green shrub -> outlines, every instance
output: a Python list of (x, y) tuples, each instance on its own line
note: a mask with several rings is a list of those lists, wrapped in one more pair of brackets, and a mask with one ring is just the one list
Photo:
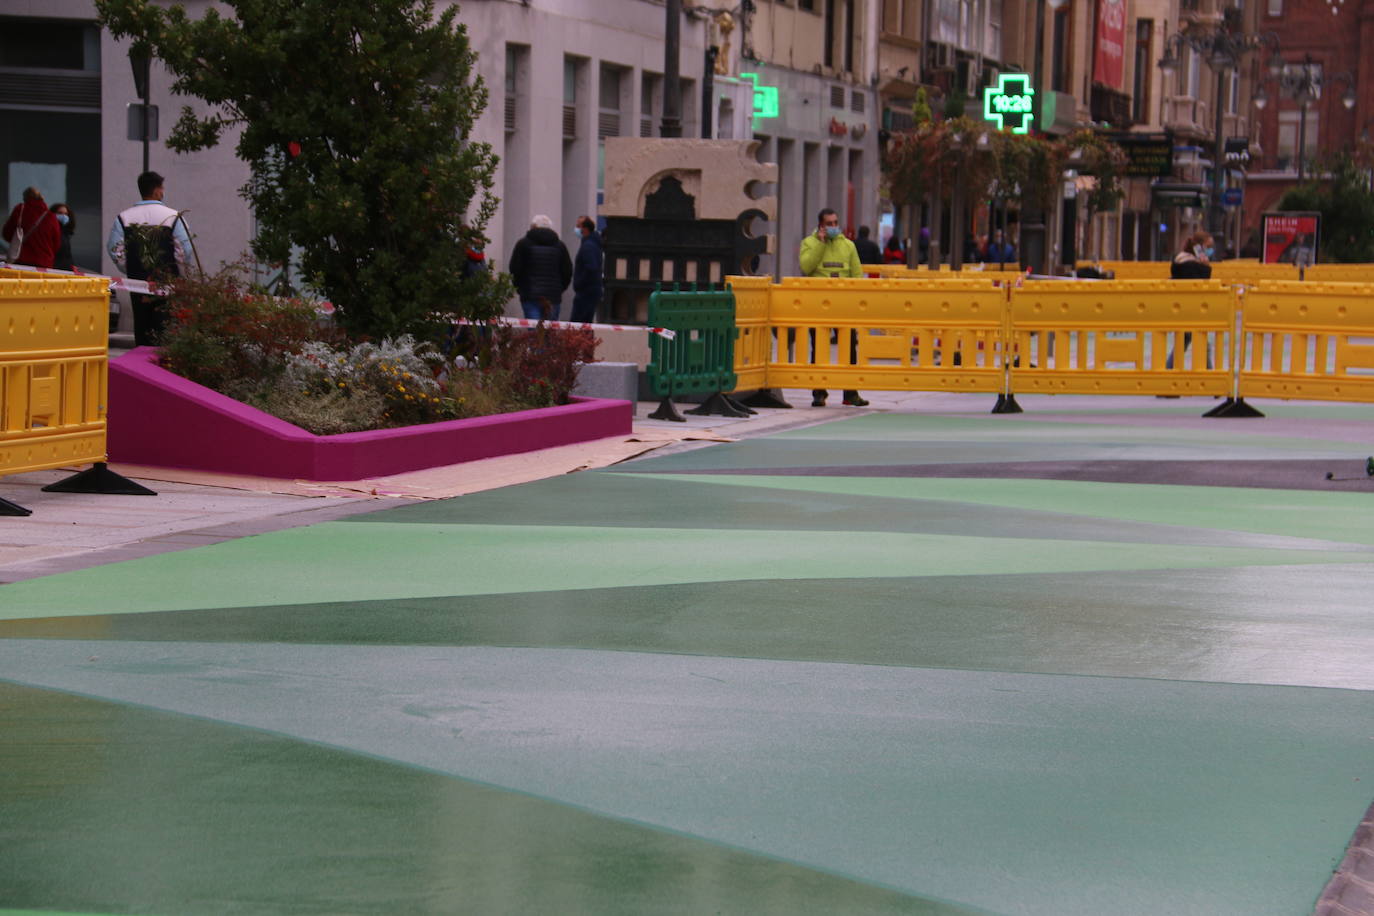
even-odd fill
[(446, 355), (435, 346), (408, 335), (351, 343), (307, 301), (274, 298), (246, 287), (242, 265), (235, 265), (214, 275), (177, 281), (170, 305), (172, 317), (163, 340), (161, 362), (167, 369), (319, 435), (420, 424), (566, 404), (581, 364), (593, 361), (597, 341), (590, 331), (537, 328), (523, 331), (500, 325), (471, 327), (448, 344), (454, 352)]
[(306, 344), (338, 337), (330, 324), (322, 319), (313, 303), (298, 299), (277, 299), (254, 290), (245, 282), (246, 268), (241, 264), (232, 264), (214, 274), (182, 277), (175, 280), (168, 301), (169, 321), (161, 342), (160, 364), (171, 371), (212, 389), (223, 391), (236, 380), (251, 379), (266, 381), (281, 372), (284, 355), (300, 351)]

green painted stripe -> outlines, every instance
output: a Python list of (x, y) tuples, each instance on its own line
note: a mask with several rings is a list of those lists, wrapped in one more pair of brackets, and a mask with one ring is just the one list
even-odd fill
[(684, 654), (1246, 683), (1374, 689), (1374, 616), (1368, 612), (1367, 567), (1290, 566), (1159, 571), (908, 578), (712, 582), (454, 597), (397, 598), (153, 613), (0, 621), (0, 637), (105, 640), (370, 645), (559, 647)]
[(681, 913), (684, 900), (692, 912), (917, 914), (945, 916), (975, 912), (693, 837), (614, 819), (543, 799), (289, 738), (179, 715), (0, 683), (0, 708), (6, 728), (6, 765), (0, 772), (0, 868), (6, 902), (29, 906), (60, 906), (90, 914), (143, 912), (195, 916), (229, 913), (553, 913), (588, 916)]
[[(1310, 549), (1355, 549), (1354, 543), (1131, 521), (1045, 509), (1018, 508), (928, 497), (927, 490), (909, 494), (906, 479), (885, 479), (869, 493), (842, 492), (849, 479), (833, 486), (823, 481), (835, 478), (751, 477), (722, 484), (718, 476), (598, 473), (570, 475), (468, 495), (457, 499), (425, 501), (395, 509), (359, 515), (346, 519), (351, 524), (399, 523), (428, 524), (484, 523), (497, 518), (504, 524), (574, 526), (670, 528), (902, 532), (973, 537), (1031, 537), (1077, 540)], [(750, 487), (753, 478), (767, 481), (764, 486)]]
[(1361, 563), (1371, 558), (1367, 552), (1208, 547), (851, 532), (838, 544), (836, 532), (794, 532), (783, 538), (768, 530), (625, 529), (620, 528), (328, 523), (7, 585), (1, 619), (389, 598), (484, 594), (745, 579), (847, 578), (1230, 567), (1269, 565)]
[(833, 493), (894, 499), (959, 501), (988, 506), (1109, 518), (1158, 524), (1291, 536), (1374, 546), (1374, 493), (1361, 493), (1112, 483), (1032, 479), (964, 478), (893, 478), (806, 476), (657, 475), (647, 474), (661, 480), (684, 479), (726, 487), (769, 488), (806, 493)]
[[(1293, 435), (1276, 435), (1262, 426), (1249, 429), (1211, 425), (1193, 427), (1123, 424), (1084, 419), (1078, 423), (1062, 420), (1038, 422), (1028, 415), (1013, 417), (963, 417), (943, 415), (882, 413), (866, 415), (849, 420), (784, 431), (763, 440), (751, 440), (744, 445), (754, 445), (761, 441), (792, 442), (817, 442), (842, 441), (884, 443), (890, 446), (912, 443), (1074, 443), (1098, 448), (1114, 446), (1137, 448), (1143, 445), (1165, 448), (1208, 448), (1226, 452), (1259, 446), (1278, 452), (1289, 450), (1325, 454), (1331, 449), (1347, 455), (1352, 442), (1363, 442), (1364, 427), (1350, 426), (1350, 439), (1324, 439)], [(1366, 419), (1374, 422), (1374, 412), (1366, 408)]]

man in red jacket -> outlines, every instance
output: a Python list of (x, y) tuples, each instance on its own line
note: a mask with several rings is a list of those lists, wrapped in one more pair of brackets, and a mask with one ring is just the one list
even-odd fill
[(60, 225), (55, 215), (51, 214), (41, 192), (35, 187), (28, 187), (23, 193), (23, 201), (14, 208), (0, 233), (7, 245), (13, 240), (17, 230), (22, 230), (23, 238), (22, 247), (18, 256), (18, 263), (34, 267), (51, 268), (62, 241)]

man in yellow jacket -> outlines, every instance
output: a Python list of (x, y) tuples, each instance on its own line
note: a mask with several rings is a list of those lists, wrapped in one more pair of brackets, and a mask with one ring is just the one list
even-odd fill
[[(800, 263), (803, 275), (810, 277), (864, 277), (856, 246), (841, 233), (838, 214), (832, 209), (826, 208), (819, 212), (817, 231), (801, 240)], [(866, 406), (869, 402), (862, 398), (857, 390), (844, 390), (843, 403), (849, 406)], [(812, 407), (824, 407), (829, 393), (826, 389), (814, 389)], [(857, 333), (850, 331), (850, 363), (857, 363)], [(815, 346), (815, 330), (811, 334), (813, 357)]]

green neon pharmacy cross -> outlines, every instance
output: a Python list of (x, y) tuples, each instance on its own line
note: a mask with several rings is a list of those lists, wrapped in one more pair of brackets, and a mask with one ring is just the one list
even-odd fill
[(984, 89), (984, 119), (997, 122), (998, 129), (1007, 129), (1016, 134), (1029, 134), (1033, 120), (1033, 106), (1034, 92), (1027, 74), (1008, 73), (999, 75), (997, 86)]
[(759, 86), (759, 75), (755, 73), (741, 73), (740, 75), (742, 79), (750, 80), (753, 85), (753, 115), (758, 118), (773, 118), (779, 116), (779, 89), (774, 86)]

